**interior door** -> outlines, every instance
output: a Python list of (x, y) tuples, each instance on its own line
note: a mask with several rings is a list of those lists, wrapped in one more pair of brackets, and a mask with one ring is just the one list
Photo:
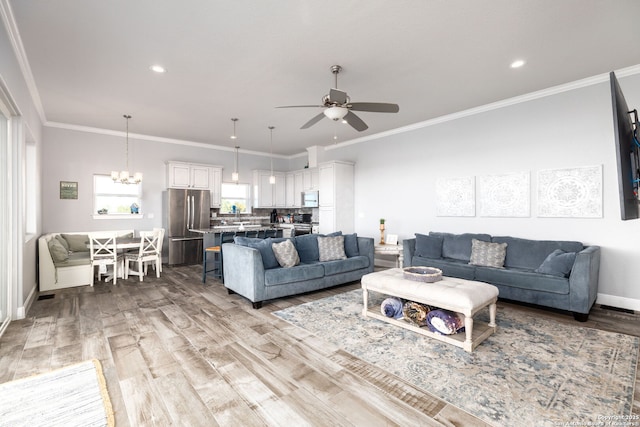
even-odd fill
[[(0, 207), (0, 336), (10, 321), (10, 306), (9, 293), (11, 281), (11, 270), (9, 261), (11, 257), (11, 238), (9, 226), (9, 203), (3, 203), (4, 206)], [(0, 100), (0, 200), (10, 200), (10, 196), (9, 189), (10, 183), (7, 178), (7, 173), (11, 156), (9, 150), (9, 114)]]

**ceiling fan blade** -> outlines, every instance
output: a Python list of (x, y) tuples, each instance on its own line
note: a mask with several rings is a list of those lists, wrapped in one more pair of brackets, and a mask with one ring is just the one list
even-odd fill
[(355, 111), (377, 112), (392, 113), (396, 113), (399, 111), (399, 107), (397, 104), (389, 103), (383, 103), (361, 102), (357, 102), (353, 103), (349, 103), (347, 107)]
[(345, 115), (344, 119), (347, 123), (355, 129), (360, 132), (365, 130), (369, 128), (368, 127), (364, 121), (363, 121), (356, 115), (352, 112), (350, 111)]
[(320, 121), (324, 117), (324, 112), (321, 113), (315, 116), (301, 127), (301, 129), (306, 129), (310, 127)]
[(313, 108), (322, 108), (325, 106), (321, 105), (297, 105), (293, 106), (278, 106), (274, 108), (308, 108), (306, 107)]
[(331, 101), (339, 104), (343, 104), (347, 102), (348, 98), (346, 92), (344, 92), (334, 88), (333, 87), (330, 91), (329, 97)]

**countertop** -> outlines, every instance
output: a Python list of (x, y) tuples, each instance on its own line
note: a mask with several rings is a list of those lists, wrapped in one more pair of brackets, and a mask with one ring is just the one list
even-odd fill
[(273, 229), (279, 227), (273, 227), (266, 225), (245, 225), (242, 230), (239, 225), (226, 225), (224, 226), (216, 226), (205, 229), (190, 229), (191, 232), (202, 233), (202, 234), (213, 233), (218, 233), (230, 231), (245, 231), (264, 230)]

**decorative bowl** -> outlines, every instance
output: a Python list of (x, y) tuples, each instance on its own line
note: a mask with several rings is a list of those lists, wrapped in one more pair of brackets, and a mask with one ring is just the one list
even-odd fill
[(418, 266), (416, 267), (407, 267), (403, 268), (403, 275), (405, 279), (421, 282), (430, 283), (436, 282), (442, 279), (442, 272), (439, 268)]

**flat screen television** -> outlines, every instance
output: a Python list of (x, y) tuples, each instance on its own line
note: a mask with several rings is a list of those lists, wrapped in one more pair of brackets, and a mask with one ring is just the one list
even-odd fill
[(634, 126), (638, 127), (637, 118), (637, 111), (630, 111), (628, 107), (614, 72), (610, 72), (610, 79), (616, 152), (620, 208), (622, 221), (640, 218), (639, 201), (638, 197), (640, 173), (640, 147), (635, 139), (639, 136), (634, 134)]

